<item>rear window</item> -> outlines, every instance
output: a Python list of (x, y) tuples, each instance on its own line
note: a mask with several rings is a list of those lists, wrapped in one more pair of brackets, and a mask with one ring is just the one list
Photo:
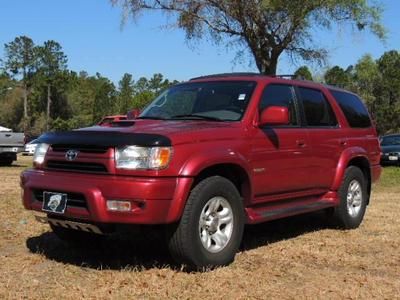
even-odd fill
[(362, 102), (356, 95), (340, 91), (330, 90), (330, 91), (336, 100), (343, 112), (350, 126), (354, 128), (367, 128), (371, 126), (371, 121), (368, 112), (366, 108)]

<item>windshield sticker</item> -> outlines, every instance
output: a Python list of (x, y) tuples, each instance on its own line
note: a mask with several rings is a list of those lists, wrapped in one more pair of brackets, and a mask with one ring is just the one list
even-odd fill
[(239, 101), (244, 101), (246, 97), (246, 94), (240, 94), (238, 98)]

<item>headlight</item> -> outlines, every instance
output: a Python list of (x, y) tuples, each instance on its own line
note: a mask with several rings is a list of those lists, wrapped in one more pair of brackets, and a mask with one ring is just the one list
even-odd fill
[(34, 153), (33, 162), (36, 164), (41, 164), (44, 162), (45, 156), (50, 145), (49, 144), (41, 143), (39, 144), (38, 144), (36, 148)]
[(123, 147), (119, 147), (115, 149), (115, 156), (116, 168), (121, 169), (151, 169), (156, 170), (163, 169), (167, 167), (170, 161), (172, 153), (172, 148), (168, 147), (150, 147), (128, 146)]

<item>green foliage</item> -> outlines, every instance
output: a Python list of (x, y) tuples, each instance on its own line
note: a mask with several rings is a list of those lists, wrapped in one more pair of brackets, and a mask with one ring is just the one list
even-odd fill
[(307, 66), (302, 66), (295, 71), (294, 75), (298, 78), (299, 78), (312, 81), (313, 79), (311, 72)]
[[(176, 81), (171, 82), (160, 74), (155, 74), (149, 79), (142, 77), (136, 83), (131, 74), (125, 73), (119, 83), (118, 91), (110, 80), (98, 73), (94, 76), (89, 76), (86, 72), (82, 71), (78, 74), (67, 69), (67, 57), (64, 53), (60, 44), (52, 40), (46, 41), (41, 45), (37, 45), (28, 37), (22, 36), (5, 45), (5, 56), (3, 64), (4, 70), (8, 72), (0, 71), (0, 124), (18, 131), (22, 130), (31, 135), (38, 135), (48, 130), (68, 130), (93, 125), (106, 115), (123, 114), (134, 108), (142, 109), (161, 92)], [(23, 116), (26, 110), (26, 117)]]
[(327, 84), (336, 86), (344, 88), (348, 87), (351, 81), (351, 74), (347, 71), (338, 66), (335, 66), (326, 72), (324, 77)]
[(400, 53), (397, 51), (390, 51), (384, 53), (378, 60), (374, 60), (370, 55), (365, 55), (357, 62), (355, 66), (351, 66), (344, 70), (337, 66), (327, 71), (325, 75), (325, 81), (329, 84), (337, 85), (352, 91), (361, 96), (375, 121), (377, 129), (380, 134), (385, 134), (395, 132), (400, 132)]
[(13, 75), (21, 75), (23, 80), (27, 80), (32, 77), (35, 72), (36, 68), (36, 63), (35, 46), (33, 42), (29, 37), (25, 36), (16, 37), (13, 41), (5, 45), (5, 53), (4, 68), (8, 71)]
[(117, 99), (117, 111), (123, 112), (127, 112), (131, 107), (133, 102), (134, 87), (133, 86), (134, 82), (131, 74), (125, 73), (119, 83), (119, 89)]
[(279, 57), (284, 53), (292, 58), (299, 58), (306, 61), (312, 61), (323, 62), (327, 54), (327, 50), (316, 46), (313, 40), (313, 29), (318, 28), (331, 29), (334, 24), (347, 24), (359, 31), (368, 30), (381, 39), (385, 39), (385, 30), (381, 23), (382, 5), (378, 1), (373, 2), (366, 0), (240, 0), (233, 1), (197, 0), (190, 1), (174, 0), (157, 1), (146, 0), (109, 0), (115, 5), (121, 5), (125, 19), (130, 16), (136, 19), (145, 12), (161, 11), (172, 16), (176, 23), (174, 28), (180, 28), (185, 31), (187, 39), (197, 39), (207, 36), (218, 43), (225, 42), (230, 48), (236, 43), (241, 48), (238, 53), (244, 53), (243, 48), (250, 53), (260, 72), (266, 74), (275, 74)]

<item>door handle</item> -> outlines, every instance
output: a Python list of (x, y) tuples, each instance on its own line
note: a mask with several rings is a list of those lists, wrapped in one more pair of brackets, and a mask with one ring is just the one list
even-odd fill
[(297, 146), (301, 147), (305, 147), (306, 145), (305, 141), (303, 140), (296, 140), (296, 142)]
[(347, 140), (340, 140), (340, 142), (339, 142), (341, 146), (346, 146), (347, 144)]

